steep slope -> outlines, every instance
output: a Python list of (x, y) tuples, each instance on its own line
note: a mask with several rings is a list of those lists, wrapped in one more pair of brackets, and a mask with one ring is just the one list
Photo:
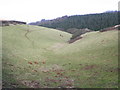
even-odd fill
[(12, 25), (14, 26), (9, 26), (3, 27), (3, 44), (2, 42), (3, 48), (3, 54), (2, 52), (3, 57), (2, 62), (3, 60), (3, 86), (6, 87), (21, 87), (38, 88), (45, 87), (43, 88), (52, 87), (75, 87), (86, 88), (97, 87), (103, 88), (118, 87), (118, 82), (117, 84), (118, 78), (118, 32), (117, 30), (104, 32), (92, 32), (82, 35), (83, 38), (71, 44), (67, 43), (67, 42), (71, 37), (72, 35), (65, 32), (59, 31), (53, 29), (35, 26), (19, 25)]

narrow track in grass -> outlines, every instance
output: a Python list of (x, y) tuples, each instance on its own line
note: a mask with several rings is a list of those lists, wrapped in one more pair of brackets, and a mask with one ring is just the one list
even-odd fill
[(27, 31), (24, 36), (32, 43), (33, 49), (34, 47), (34, 41), (31, 40), (28, 36), (29, 33), (33, 31), (31, 30), (27, 29), (29, 30), (25, 30)]
[(28, 32), (25, 33), (25, 37), (29, 40), (31, 41), (29, 37), (28, 36), (27, 37), (28, 33), (32, 32), (29, 30), (25, 30)]

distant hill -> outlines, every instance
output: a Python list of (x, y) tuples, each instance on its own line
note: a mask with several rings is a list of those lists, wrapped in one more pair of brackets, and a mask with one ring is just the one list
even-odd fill
[(71, 28), (78, 29), (82, 29), (86, 28), (97, 31), (102, 29), (105, 28), (113, 26), (118, 25), (118, 11), (110, 11), (112, 12), (107, 12), (94, 14), (78, 15), (69, 16), (65, 16), (51, 20), (47, 20), (43, 19), (40, 21), (30, 23), (30, 25), (35, 25), (47, 27), (57, 29), (71, 33), (74, 33), (74, 30), (72, 30), (72, 32), (68, 30), (71, 30)]
[(19, 21), (11, 20), (0, 20), (0, 26), (9, 26), (10, 24), (14, 25), (21, 24), (26, 24), (26, 22)]

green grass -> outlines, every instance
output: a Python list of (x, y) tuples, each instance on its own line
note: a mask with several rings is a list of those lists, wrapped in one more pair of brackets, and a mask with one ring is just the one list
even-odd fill
[[(28, 88), (26, 87), (32, 88), (36, 88), (43, 87), (41, 88), (54, 87), (69, 87), (90, 88), (117, 88), (118, 86), (118, 71), (117, 73), (118, 67), (118, 32), (117, 30), (104, 32), (92, 32), (84, 34), (82, 39), (79, 40), (71, 44), (66, 43), (71, 37), (72, 35), (65, 32), (59, 31), (58, 30), (41, 27), (35, 26), (29, 26), (29, 28), (30, 32), (27, 34), (27, 38), (25, 37), (25, 33), (27, 33), (28, 27), (28, 26), (24, 25), (17, 25), (15, 26), (9, 26), (3, 27), (2, 34), (3, 38), (2, 36), (3, 42), (2, 40), (3, 51), (2, 55), (3, 71), (3, 87), (11, 87)], [(64, 36), (62, 38), (60, 34)], [(33, 64), (28, 64), (31, 63)]]

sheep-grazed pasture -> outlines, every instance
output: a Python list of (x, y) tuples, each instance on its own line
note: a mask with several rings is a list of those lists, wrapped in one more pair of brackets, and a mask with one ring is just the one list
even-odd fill
[[(13, 25), (11, 26), (7, 26), (2, 28), (2, 65), (3, 87), (24, 88), (47, 88), (52, 87), (59, 88), (57, 87), (74, 88), (117, 88), (118, 86), (118, 69), (119, 71), (118, 64), (118, 32), (117, 30), (104, 32), (89, 32), (83, 35), (82, 34), (82, 39), (80, 39), (75, 42), (70, 44), (67, 42), (71, 37), (72, 35), (65, 32), (60, 31), (53, 29), (35, 26), (31, 26), (23, 25)], [(62, 35), (63, 37), (60, 36)]]

